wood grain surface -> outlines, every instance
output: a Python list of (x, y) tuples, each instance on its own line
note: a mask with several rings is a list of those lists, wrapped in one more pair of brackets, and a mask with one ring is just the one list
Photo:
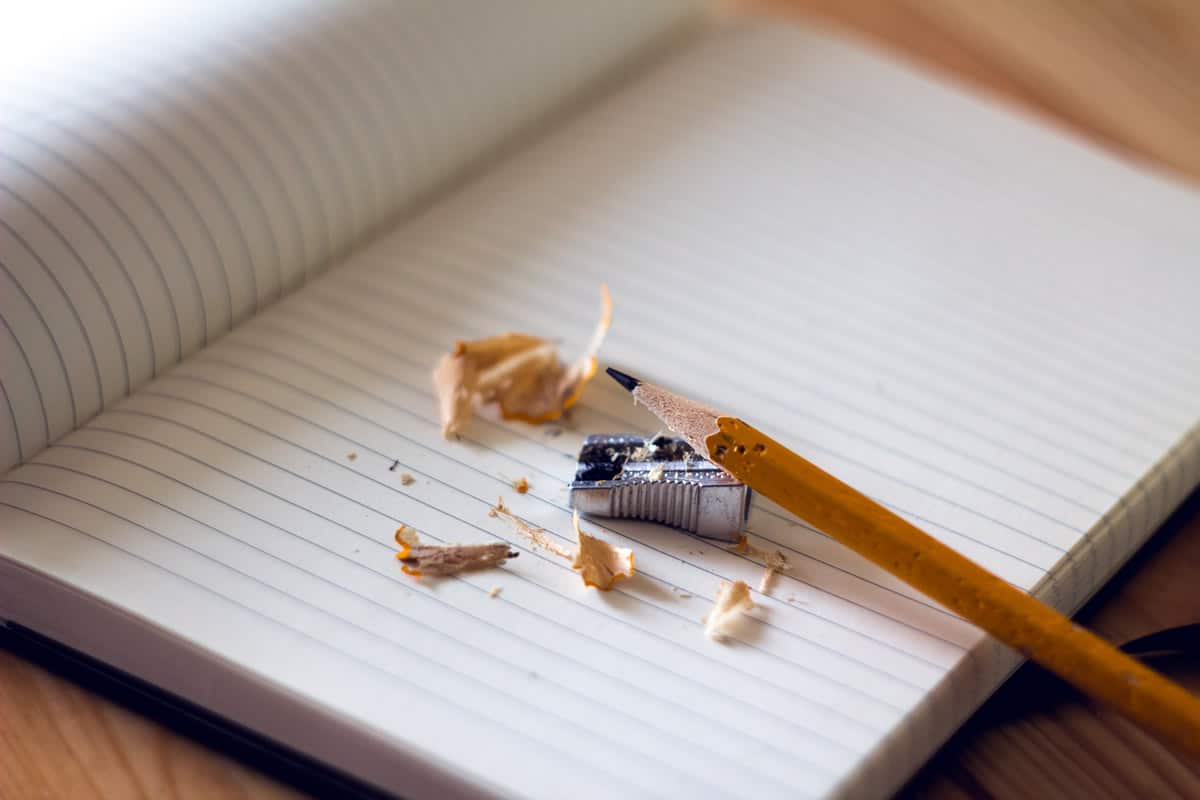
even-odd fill
[(1015, 103), (1127, 157), (1169, 175), (1200, 182), (1200, 2), (1190, 0), (843, 0), (735, 0), (736, 5), (777, 15), (829, 24), (1003, 101)]
[[(1200, 2), (1187, 0), (858, 0), (769, 0), (771, 11), (828, 22), (1006, 100), (1014, 101), (1127, 156), (1189, 179), (1200, 179)], [(907, 800), (944, 800), (967, 797), (1163, 798), (1200, 796), (1200, 768), (1171, 753), (1124, 720), (1087, 703), (1038, 669), (1021, 669), (901, 794)], [(290, 798), (302, 795), (0, 650), (0, 798)], [(1116, 642), (1168, 627), (1200, 620), (1200, 502), (1191, 502), (1081, 616), (1085, 623)], [(1183, 663), (1163, 667), (1192, 689), (1200, 689), (1200, 671)]]

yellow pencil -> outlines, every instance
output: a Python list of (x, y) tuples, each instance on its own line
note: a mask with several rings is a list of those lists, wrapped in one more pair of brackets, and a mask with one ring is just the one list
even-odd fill
[(699, 452), (754, 489), (1096, 699), (1108, 704), (1175, 747), (1200, 757), (1200, 701), (1191, 694), (1051, 608), (1013, 586), (742, 421), (610, 368), (608, 373)]

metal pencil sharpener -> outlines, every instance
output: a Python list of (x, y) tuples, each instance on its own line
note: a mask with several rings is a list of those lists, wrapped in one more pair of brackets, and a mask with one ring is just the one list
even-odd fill
[(570, 484), (570, 504), (582, 514), (657, 522), (685, 530), (702, 537), (737, 543), (749, 510), (751, 490), (719, 467), (701, 457), (682, 439), (663, 436), (649, 439), (633, 435), (601, 435), (587, 436), (580, 451), (575, 479)]

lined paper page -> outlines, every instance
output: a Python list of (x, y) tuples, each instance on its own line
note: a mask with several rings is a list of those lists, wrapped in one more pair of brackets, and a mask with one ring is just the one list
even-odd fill
[[(753, 27), (715, 33), (163, 376), (0, 482), (4, 554), (158, 624), (487, 789), (514, 796), (886, 796), (1011, 671), (1017, 660), (951, 615), (761, 498), (749, 516), (750, 544), (785, 553), (792, 565), (730, 643), (705, 640), (702, 622), (721, 580), (758, 581), (764, 567), (753, 558), (655, 525), (594, 519), (587, 530), (635, 551), (639, 574), (606, 594), (586, 589), (571, 568), (487, 514), (497, 497), (566, 546), (573, 544), (565, 488), (584, 434), (654, 430), (654, 420), (619, 388), (597, 380), (564, 425), (533, 427), (478, 418), (460, 442), (441, 439), (428, 372), (453, 341), (518, 328), (562, 338), (566, 352), (583, 346), (607, 280), (617, 308), (605, 360), (742, 415), (990, 569), (1064, 609), (1074, 609), (1199, 480), (1197, 319), (1186, 310), (1200, 283), (1190, 266), (1198, 198), (839, 43), (797, 30)], [(420, 583), (398, 572), (391, 533), (403, 522), (433, 543), (506, 541), (521, 554), (503, 569)], [(402, 770), (390, 771), (388, 788), (410, 790)], [(521, 476), (533, 487), (525, 496), (510, 491)]]
[(295, 0), (152, 5), (85, 9), (44, 2), (8, 16), (10, 36), (0, 67), (0, 369), (1, 472), (21, 461), (322, 270), (481, 156), (635, 54), (685, 15), (687, 3), (606, 3), (587, 8), (535, 1), (499, 5), (453, 2), (327, 4)]

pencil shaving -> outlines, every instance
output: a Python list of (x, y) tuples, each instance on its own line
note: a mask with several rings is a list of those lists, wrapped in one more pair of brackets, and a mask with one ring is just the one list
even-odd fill
[(425, 545), (410, 546), (402, 542), (402, 549), (395, 557), (402, 562), (404, 572), (415, 577), (430, 576), (447, 576), (470, 570), (477, 570), (500, 566), (508, 559), (518, 557), (518, 553), (509, 549), (505, 542), (483, 544)]
[(416, 530), (410, 526), (402, 524), (396, 531), (394, 537), (397, 543), (402, 546), (415, 547), (420, 545), (419, 537)]
[(769, 595), (770, 591), (773, 586), (776, 572), (769, 568), (765, 568), (760, 580), (758, 590), (762, 594)]
[(780, 550), (776, 550), (765, 555), (765, 568), (759, 584), (759, 592), (763, 594), (768, 594), (774, 582), (776, 575), (787, 571), (790, 565), (785, 555)]
[(764, 563), (764, 571), (760, 579), (758, 591), (763, 594), (768, 594), (773, 586), (776, 575), (787, 571), (790, 567), (787, 557), (779, 550), (767, 552), (751, 545), (746, 534), (742, 534), (737, 543), (725, 549), (731, 552), (747, 556), (752, 559), (762, 559)]
[(574, 554), (554, 541), (546, 530), (531, 525), (515, 515), (504, 505), (503, 499), (499, 498), (497, 503), (489, 512), (489, 516), (504, 519), (509, 522), (516, 532), (526, 538), (535, 546), (546, 550), (562, 558), (570, 560), (574, 558)]
[(471, 388), (473, 384), (476, 371), (470, 359), (462, 357), (457, 352), (443, 356), (432, 374), (444, 436), (448, 438), (457, 436), (470, 418), (475, 400)]
[(743, 580), (733, 582), (721, 582), (713, 607), (705, 618), (705, 634), (711, 639), (719, 641), (724, 639), (729, 635), (729, 631), (739, 618), (753, 608), (749, 587)]
[(750, 543), (747, 535), (742, 533), (736, 543), (725, 548), (727, 551), (757, 559), (763, 559), (769, 568), (774, 564), (780, 567), (780, 572), (787, 569), (787, 559), (781, 551), (768, 552), (760, 549)]
[(573, 568), (580, 571), (581, 577), (585, 585), (604, 591), (610, 590), (616, 580), (634, 575), (634, 560), (632, 550), (614, 546), (603, 540), (583, 532), (580, 526), (579, 511), (574, 511), (573, 516), (573, 523), (577, 537), (578, 545), (572, 564)]
[(628, 456), (628, 461), (644, 461), (650, 459), (657, 448), (655, 441), (664, 435), (664, 431), (660, 430), (653, 435), (644, 439), (642, 445), (634, 449)]
[(478, 405), (497, 404), (504, 419), (540, 423), (556, 420), (579, 399), (584, 386), (596, 373), (598, 351), (611, 324), (612, 303), (606, 286), (602, 286), (602, 309), (601, 318), (584, 353), (570, 365), (562, 361), (552, 341), (528, 334), (510, 333), (478, 340), (457, 342), (454, 351), (442, 357), (432, 375), (444, 434), (447, 438), (461, 434)]

